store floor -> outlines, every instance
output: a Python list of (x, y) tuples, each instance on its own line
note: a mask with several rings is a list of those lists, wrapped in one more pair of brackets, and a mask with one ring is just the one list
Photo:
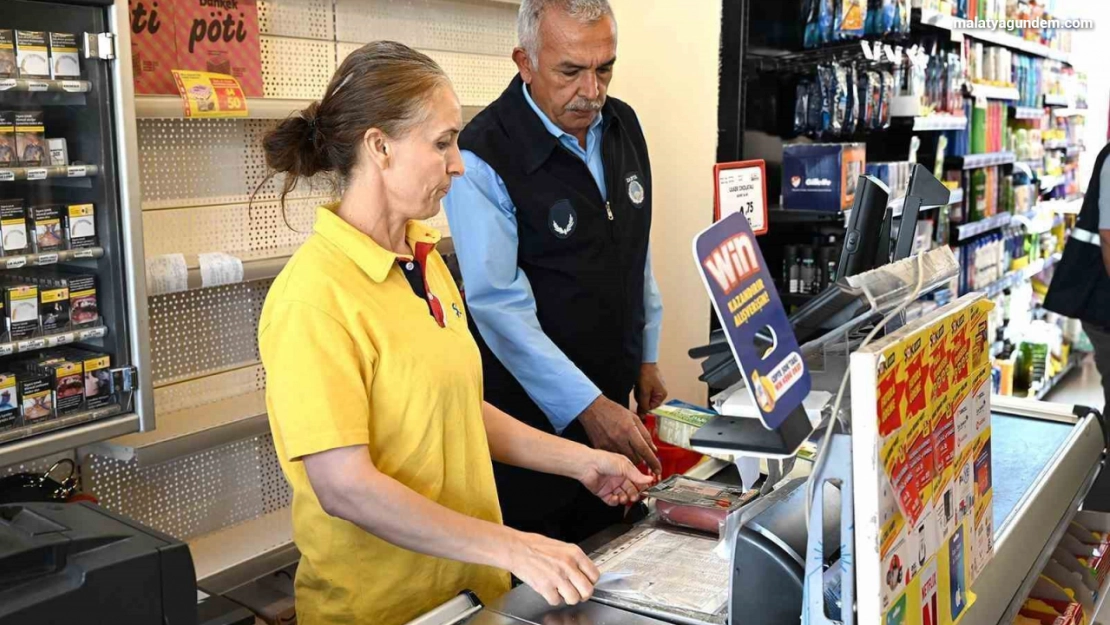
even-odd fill
[(1103, 410), (1105, 401), (1099, 373), (1095, 366), (1091, 356), (1087, 356), (1084, 360), (1082, 366), (1070, 374), (1046, 397), (1047, 401), (1066, 404), (1083, 405)]

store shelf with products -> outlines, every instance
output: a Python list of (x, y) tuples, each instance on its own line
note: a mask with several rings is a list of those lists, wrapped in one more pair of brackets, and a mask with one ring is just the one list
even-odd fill
[(979, 220), (974, 222), (961, 225), (956, 228), (957, 232), (956, 240), (961, 242), (982, 234), (1010, 225), (1013, 216), (1007, 212), (996, 215)]
[(1005, 290), (1027, 281), (1058, 263), (1063, 256), (1058, 253), (1049, 257), (1037, 260), (1026, 267), (1008, 272), (1004, 277), (985, 287), (977, 290), (984, 290), (989, 298), (994, 298)]
[(119, 414), (111, 417), (109, 412), (98, 410), (89, 415), (85, 414), (75, 415), (71, 421), (64, 421), (54, 429), (44, 430), (29, 437), (11, 441), (0, 445), (0, 467), (12, 465), (93, 444), (108, 439), (140, 431), (140, 417), (134, 413)]
[(0, 269), (15, 269), (26, 267), (47, 266), (59, 263), (81, 260), (98, 259), (104, 257), (104, 249), (100, 247), (82, 249), (68, 250), (20, 255), (13, 255), (0, 257)]
[(189, 549), (194, 563), (198, 588), (213, 594), (220, 594), (297, 562), (301, 556), (293, 541), (292, 512), (291, 508), (283, 508), (251, 520), (210, 533), (189, 541)]
[(1038, 400), (1044, 400), (1051, 391), (1069, 374), (1079, 365), (1083, 355), (1078, 353), (1072, 353), (1069, 357), (1068, 361), (1060, 371), (1049, 379), (1037, 390), (1030, 393), (1030, 398)]
[[(315, 100), (305, 99), (264, 98), (247, 98), (247, 119), (283, 119), (295, 112), (305, 108)], [(182, 98), (177, 96), (145, 96), (141, 95), (135, 97), (135, 104), (136, 116), (141, 119), (152, 118), (159, 118), (178, 119), (186, 117)]]
[(922, 10), (919, 19), (919, 23), (950, 31), (954, 40), (958, 38), (967, 37), (987, 43), (991, 43), (1036, 56), (1069, 63), (1071, 59), (1070, 53), (1043, 45), (1038, 42), (1030, 41), (1003, 31), (995, 31), (984, 29), (963, 29), (956, 26), (954, 17), (934, 11)]
[(1077, 197), (1063, 200), (1048, 200), (1040, 202), (1037, 207), (1038, 210), (1047, 210), (1062, 214), (1078, 215), (1082, 207), (1084, 197)]
[(1060, 94), (1044, 94), (1044, 103), (1046, 107), (1059, 107), (1066, 108), (1070, 107), (1071, 102), (1068, 96)]
[(100, 172), (98, 165), (71, 165), (65, 166), (60, 165), (56, 166), (30, 167), (0, 167), (0, 182), (29, 181), (34, 181), (52, 179), (81, 178), (88, 178), (97, 176)]
[[(913, 117), (912, 131), (918, 132), (960, 130), (966, 129), (969, 120), (964, 116), (960, 116), (940, 114), (933, 114), (933, 115)], [(911, 119), (907, 117), (903, 118), (895, 116), (895, 119)]]
[(95, 446), (95, 452), (127, 462), (133, 460), (141, 466), (151, 466), (226, 444), (260, 435), (269, 431), (264, 390), (251, 393), (166, 414), (159, 414), (157, 418), (158, 427), (153, 431), (133, 434), (109, 440)]
[(63, 80), (19, 78), (2, 78), (0, 82), (0, 92), (54, 93), (60, 93), (81, 94), (90, 92), (92, 88), (92, 83), (86, 80)]

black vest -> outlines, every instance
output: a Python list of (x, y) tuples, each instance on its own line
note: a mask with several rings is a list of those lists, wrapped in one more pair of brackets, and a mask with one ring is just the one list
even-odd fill
[(1099, 205), (1101, 172), (1106, 159), (1110, 157), (1110, 143), (1102, 149), (1096, 160), (1092, 177), (1074, 230), (1065, 247), (1062, 258), (1055, 271), (1044, 304), (1045, 308), (1056, 313), (1103, 327), (1110, 327), (1110, 280), (1102, 256), (1099, 237)]
[[(522, 79), (518, 75), (500, 97), (467, 125), (459, 138), (460, 148), (472, 151), (499, 174), (515, 207), (519, 241), (517, 263), (530, 282), (536, 300), (538, 321), (546, 335), (609, 399), (626, 406), (642, 362), (644, 325), (644, 273), (651, 220), (652, 188), (647, 146), (634, 111), (624, 103), (609, 97), (603, 108), (602, 154), (609, 201), (605, 202), (586, 164), (551, 135), (524, 97)], [(554, 432), (546, 416), (528, 397), (521, 386), (486, 346), (475, 326), (471, 328), (482, 352), (486, 400), (516, 418), (546, 432)], [(568, 497), (573, 482), (498, 465), (498, 484), (507, 519), (518, 504), (539, 513), (540, 499), (553, 504)], [(571, 439), (587, 443), (583, 427), (575, 421), (562, 434)], [(556, 388), (562, 381), (553, 377), (549, 383)]]

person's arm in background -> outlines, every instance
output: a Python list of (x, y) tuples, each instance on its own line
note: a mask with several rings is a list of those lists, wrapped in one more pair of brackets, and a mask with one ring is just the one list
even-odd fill
[(667, 390), (658, 366), (658, 360), (663, 312), (662, 298), (653, 274), (651, 249), (649, 243), (644, 272), (644, 298), (645, 326), (643, 336), (643, 353), (641, 371), (635, 390), (638, 414), (642, 416), (658, 407), (668, 396)]
[(649, 434), (636, 416), (603, 396), (600, 391), (543, 332), (538, 320), (535, 300), (528, 278), (519, 270), (517, 256), (518, 236), (515, 210), (500, 178), (485, 161), (468, 151), (462, 151), (466, 174), (454, 181), (444, 204), (462, 275), (468, 309), (488, 347), (513, 375), (548, 418), (556, 432), (560, 433), (576, 418), (582, 423), (594, 446), (624, 454), (635, 463), (646, 462), (654, 473), (661, 469)]
[(1110, 159), (1106, 159), (1100, 172), (1099, 221), (1099, 231), (1102, 256), (1106, 272), (1110, 277)]

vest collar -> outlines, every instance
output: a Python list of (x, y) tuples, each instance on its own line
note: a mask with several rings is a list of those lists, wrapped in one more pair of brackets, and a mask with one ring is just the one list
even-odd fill
[[(501, 106), (500, 116), (509, 136), (517, 140), (523, 151), (521, 163), (526, 174), (534, 174), (559, 146), (558, 139), (550, 133), (540, 118), (525, 99), (523, 80), (518, 73), (499, 99)], [(603, 133), (619, 120), (608, 98), (601, 111), (603, 119), (602, 123)]]

